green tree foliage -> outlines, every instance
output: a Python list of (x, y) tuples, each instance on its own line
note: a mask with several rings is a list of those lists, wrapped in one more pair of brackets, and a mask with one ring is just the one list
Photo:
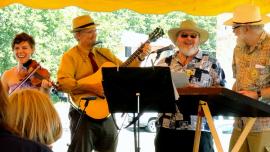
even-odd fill
[(197, 22), (200, 26), (209, 31), (210, 35), (209, 41), (201, 47), (203, 49), (214, 53), (216, 46), (216, 21), (217, 23), (216, 17), (212, 17), (192, 16), (184, 13), (178, 12), (172, 12), (168, 14), (162, 15), (154, 15), (144, 14), (144, 15), (128, 10), (120, 10), (115, 12), (109, 13), (90, 13), (96, 21), (100, 23), (99, 32), (99, 38), (110, 48), (116, 52), (120, 50), (115, 50), (120, 43), (120, 37), (124, 31), (133, 31), (139, 33), (148, 34), (152, 32), (155, 28), (159, 26), (159, 27), (163, 28), (166, 34), (164, 37), (168, 38), (167, 32), (170, 28), (175, 27), (179, 27), (180, 22), (187, 19), (191, 19)]
[(0, 32), (1, 30), (0, 39), (1, 51), (0, 56), (1, 60), (0, 65), (1, 74), (4, 70), (8, 69), (16, 64), (16, 62), (12, 53), (11, 43), (16, 34), (23, 32), (25, 32), (33, 36), (36, 42), (36, 49), (35, 53), (33, 57), (51, 72), (54, 76), (57, 69), (60, 57), (64, 49), (68, 49), (67, 48), (74, 43), (71, 33), (67, 30), (66, 24), (62, 24), (65, 20), (63, 10), (38, 10), (22, 6), (17, 4), (18, 5), (11, 5), (0, 10)]
[[(179, 26), (180, 21), (187, 19), (194, 19), (200, 26), (209, 31), (210, 35), (210, 38), (208, 42), (202, 46), (202, 49), (212, 52), (215, 52), (216, 44), (215, 33), (216, 27), (216, 17), (209, 17), (193, 16), (178, 12), (172, 12), (168, 14), (160, 15), (141, 14), (128, 10), (124, 9), (113, 12), (91, 12), (80, 9), (76, 7), (68, 7), (64, 9), (52, 10), (46, 10), (34, 9), (18, 4), (14, 4), (0, 9), (0, 49), (1, 47), (0, 56), (0, 73), (16, 65), (16, 62), (11, 47), (11, 43), (15, 35), (22, 32), (25, 32), (33, 36), (36, 42), (36, 50), (33, 58), (39, 62), (51, 72), (52, 78), (54, 81), (62, 53), (72, 46), (76, 44), (76, 43), (71, 32), (70, 33), (72, 20), (76, 16), (84, 14), (90, 14), (99, 25), (98, 28), (98, 39), (102, 41), (104, 47), (110, 48), (113, 52), (117, 53), (123, 49), (121, 45), (121, 36), (124, 31), (133, 31), (138, 33), (149, 34), (158, 26), (164, 29), (165, 33), (171, 28)], [(167, 34), (163, 37), (168, 37)]]

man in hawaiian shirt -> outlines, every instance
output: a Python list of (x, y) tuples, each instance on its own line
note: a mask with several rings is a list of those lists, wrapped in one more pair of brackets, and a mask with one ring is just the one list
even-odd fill
[[(199, 45), (202, 44), (208, 40), (208, 35), (209, 35), (207, 31), (198, 27), (196, 23), (190, 20), (187, 20), (180, 23), (180, 27), (176, 28), (173, 28), (168, 31), (168, 34), (171, 40), (179, 49), (176, 53), (171, 56), (165, 58), (160, 60), (158, 64), (160, 66), (169, 66), (172, 72), (185, 72), (189, 77), (190, 82), (189, 87), (198, 87), (223, 86), (225, 81), (225, 76), (218, 62), (214, 59), (210, 58), (208, 54), (203, 53), (199, 48)], [(196, 124), (197, 116), (187, 116), (181, 113), (181, 107), (176, 107), (176, 113), (160, 113), (157, 122), (157, 131), (155, 141), (155, 148), (156, 152), (171, 152), (178, 151), (191, 152), (193, 148), (193, 144), (195, 133)], [(214, 152), (213, 143), (212, 137), (205, 119), (203, 121), (201, 128), (202, 132), (199, 146), (200, 152)], [(181, 103), (181, 96), (179, 99)]]

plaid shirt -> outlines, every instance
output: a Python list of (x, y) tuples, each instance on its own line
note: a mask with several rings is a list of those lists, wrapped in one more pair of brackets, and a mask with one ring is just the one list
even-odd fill
[[(251, 48), (247, 46), (241, 46), (243, 47), (237, 45), (234, 50), (233, 64), (232, 65), (234, 77), (236, 80), (235, 86), (237, 91), (243, 90), (247, 90), (256, 91), (270, 86), (270, 37), (267, 33), (263, 32), (256, 46)], [(264, 117), (262, 118), (257, 118), (257, 119), (251, 131), (254, 132), (258, 132), (266, 130), (270, 130), (270, 117)], [(236, 119), (234, 126), (235, 128), (242, 129), (247, 122), (247, 118)], [(269, 99), (260, 99), (261, 102), (269, 103)]]
[[(163, 59), (159, 61), (158, 66), (169, 66), (172, 72), (186, 72), (189, 77), (190, 83), (194, 83), (202, 87), (219, 86), (225, 82), (225, 76), (221, 68), (219, 63), (214, 59), (210, 58), (207, 54), (204, 54), (200, 51), (188, 64), (183, 66), (179, 61), (179, 58), (177, 57), (178, 51), (173, 55)], [(185, 118), (181, 112), (181, 107), (176, 107), (176, 113), (160, 113), (158, 118), (157, 125), (158, 127), (162, 127), (171, 129), (184, 130), (195, 130), (196, 126), (197, 116), (192, 115)], [(203, 118), (202, 123), (202, 128), (201, 126), (202, 131), (209, 131), (209, 128), (205, 118)], [(181, 101), (181, 96), (180, 99)]]

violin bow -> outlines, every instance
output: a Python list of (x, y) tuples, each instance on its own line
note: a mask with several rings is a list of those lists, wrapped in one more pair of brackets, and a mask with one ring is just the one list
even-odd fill
[(10, 95), (18, 88), (22, 86), (35, 72), (40, 68), (42, 67), (39, 65), (32, 71), (30, 72), (32, 73), (28, 74), (16, 87), (8, 94)]

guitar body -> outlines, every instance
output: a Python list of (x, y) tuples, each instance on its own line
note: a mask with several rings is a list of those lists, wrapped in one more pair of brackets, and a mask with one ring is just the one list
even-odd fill
[(83, 100), (79, 101), (78, 109), (79, 108), (82, 112), (84, 109), (85, 108), (85, 110), (86, 115), (94, 119), (99, 120), (106, 118), (110, 115), (109, 108), (108, 109), (108, 104), (105, 98), (104, 99), (100, 98), (95, 99), (97, 100), (93, 100), (89, 101), (89, 102), (86, 108), (85, 107), (85, 103), (87, 101)]
[[(89, 102), (86, 108), (85, 107), (85, 100), (81, 100), (81, 98), (85, 97), (89, 97), (89, 94), (81, 94), (77, 95), (74, 95), (74, 98), (73, 96), (72, 101), (76, 101), (76, 103), (72, 102), (73, 106), (74, 106), (82, 111), (85, 109), (86, 115), (94, 119), (100, 120), (108, 117), (110, 114), (107, 101), (105, 97), (104, 99), (99, 97), (96, 98), (98, 99), (89, 101)], [(87, 79), (83, 80), (86, 83), (90, 85), (93, 85), (98, 84), (102, 82), (102, 67), (116, 67), (116, 65), (114, 63), (110, 62), (105, 62), (99, 69), (98, 71), (90, 76), (87, 77)], [(80, 82), (83, 83), (85, 83), (84, 82)], [(100, 89), (104, 90), (101, 88), (100, 88)], [(94, 94), (93, 96), (95, 96)]]

